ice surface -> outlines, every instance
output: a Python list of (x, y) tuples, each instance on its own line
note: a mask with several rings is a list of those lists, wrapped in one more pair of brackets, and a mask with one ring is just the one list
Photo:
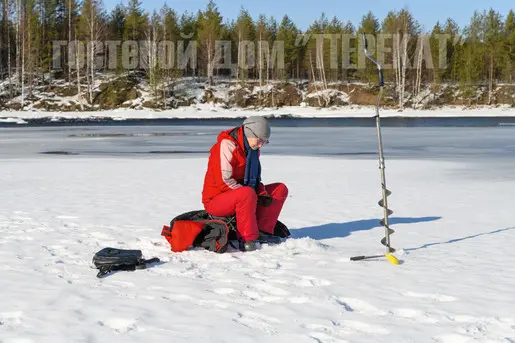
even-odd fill
[[(515, 187), (512, 133), (509, 128), (442, 129), (385, 129), (387, 187), (394, 192), (388, 201), (394, 212), (390, 222), (396, 231), (391, 240), (403, 264), (395, 267), (384, 260), (349, 262), (350, 256), (381, 253), (384, 230), (378, 224), (382, 209), (376, 206), (381, 194), (373, 128), (277, 128), (271, 143), (262, 152), (264, 182), (284, 181), (291, 190), (280, 219), (290, 227), (294, 237), (278, 247), (264, 246), (258, 252), (244, 253), (233, 251), (219, 255), (197, 249), (174, 255), (160, 233), (162, 225), (178, 214), (201, 207), (200, 194), (206, 163), (206, 154), (148, 154), (154, 150), (207, 150), (220, 127), (92, 127), (0, 129), (0, 342), (356, 342), (515, 342), (515, 267), (513, 197)], [(106, 246), (142, 250), (146, 258), (159, 257), (164, 263), (145, 270), (117, 273), (100, 281), (90, 263), (94, 253)], [(80, 154), (38, 154), (58, 150)], [(363, 152), (362, 159), (343, 154)], [(147, 135), (156, 131), (171, 134), (162, 136)]]

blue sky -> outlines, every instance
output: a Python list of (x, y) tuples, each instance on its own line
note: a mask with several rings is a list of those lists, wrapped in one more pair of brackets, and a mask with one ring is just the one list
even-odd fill
[[(391, 0), (387, 1), (375, 0), (334, 0), (330, 1), (326, 0), (310, 1), (296, 0), (215, 0), (222, 15), (226, 18), (232, 19), (236, 18), (242, 5), (255, 18), (262, 13), (268, 16), (274, 15), (279, 21), (286, 13), (301, 29), (305, 29), (324, 12), (331, 18), (336, 15), (342, 21), (350, 20), (356, 26), (364, 15), (371, 9), (381, 22), (389, 10), (408, 8), (426, 31), (430, 31), (439, 19), (442, 23), (450, 16), (459, 24), (460, 28), (467, 25), (474, 11), (492, 8), (498, 11), (505, 17), (511, 8), (515, 9), (514, 1), (498, 0), (491, 0), (487, 1), (481, 0), (417, 0), (407, 1)], [(187, 11), (195, 12), (206, 7), (208, 0), (166, 0), (168, 6), (180, 13)], [(161, 8), (165, 0), (142, 1), (143, 7), (149, 11)], [(109, 11), (117, 4), (121, 2), (127, 4), (129, 0), (104, 0), (105, 7)]]

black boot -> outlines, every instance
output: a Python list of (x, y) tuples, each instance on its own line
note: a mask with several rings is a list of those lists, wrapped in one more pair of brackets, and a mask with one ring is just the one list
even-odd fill
[(260, 231), (259, 234), (258, 240), (260, 243), (273, 244), (279, 244), (283, 241), (282, 240), (280, 237), (271, 235)]
[(252, 251), (254, 251), (258, 249), (258, 241), (254, 240), (250, 241), (248, 241), (243, 243), (243, 248), (242, 250), (247, 252)]

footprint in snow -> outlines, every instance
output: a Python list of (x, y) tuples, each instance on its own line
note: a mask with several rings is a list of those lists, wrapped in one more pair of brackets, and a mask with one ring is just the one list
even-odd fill
[(21, 311), (15, 311), (11, 312), (0, 312), (0, 328), (3, 326), (7, 327), (11, 327), (20, 326), (22, 322), (23, 312)]
[(273, 286), (263, 282), (251, 285), (248, 285), (246, 290), (242, 291), (243, 295), (253, 302), (272, 303), (284, 302), (291, 293), (287, 291), (278, 287)]
[(65, 220), (74, 220), (79, 219), (79, 217), (73, 216), (64, 215), (60, 215), (55, 217), (58, 219)]
[(418, 298), (424, 298), (436, 301), (443, 302), (452, 302), (457, 300), (457, 298), (450, 296), (437, 294), (421, 293), (417, 293), (409, 291), (404, 293), (404, 296)]
[(336, 303), (342, 306), (346, 311), (351, 312), (355, 312), (360, 313), (365, 315), (382, 316), (386, 315), (388, 313), (382, 310), (381, 310), (367, 302), (359, 299), (351, 298), (336, 298)]
[(309, 334), (309, 337), (313, 339), (316, 343), (347, 343), (348, 341), (343, 340), (339, 338), (335, 338), (335, 337), (329, 334), (322, 332), (313, 332)]
[(466, 343), (471, 341), (474, 340), (472, 337), (468, 337), (463, 335), (455, 334), (443, 334), (445, 335), (441, 335), (434, 337), (433, 336), (433, 341), (440, 343)]
[(341, 327), (340, 332), (342, 333), (349, 334), (357, 332), (362, 333), (368, 334), (385, 335), (389, 334), (389, 331), (385, 328), (381, 326), (371, 324), (359, 321), (348, 320), (340, 322), (338, 326)]
[(392, 315), (395, 317), (413, 320), (420, 323), (434, 324), (439, 322), (439, 320), (430, 316), (431, 315), (420, 310), (405, 308), (401, 308), (390, 311), (384, 311), (362, 300), (353, 298), (337, 298), (336, 303), (343, 307), (347, 312), (356, 312), (364, 315), (375, 316), (381, 316)]
[(161, 298), (163, 299), (175, 302), (188, 302), (201, 307), (213, 308), (214, 307), (225, 309), (228, 307), (228, 303), (215, 300), (205, 300), (194, 297), (184, 294), (169, 294)]
[(231, 288), (216, 288), (218, 289), (214, 289), (213, 292), (220, 295), (227, 295), (232, 294), (236, 292), (237, 291)]
[(257, 329), (262, 331), (268, 334), (272, 335), (277, 333), (277, 327), (281, 325), (281, 321), (279, 319), (269, 316), (262, 315), (258, 313), (254, 312), (237, 312), (237, 318), (233, 319), (233, 321), (247, 327), (251, 329)]
[(305, 329), (314, 330), (308, 335), (319, 342), (345, 342), (338, 337), (357, 333), (361, 333), (377, 335), (386, 335), (390, 332), (383, 327), (359, 321), (346, 320), (341, 322), (331, 321), (333, 326), (314, 324), (302, 325)]
[(291, 293), (278, 287), (273, 286), (266, 283), (259, 283), (252, 286), (263, 293), (270, 295), (281, 296), (287, 296)]
[(99, 239), (109, 239), (112, 237), (104, 233), (100, 232), (91, 232), (90, 235), (91, 237)]
[(300, 296), (302, 297), (289, 297), (288, 300), (290, 303), (295, 304), (305, 304), (310, 302), (310, 299), (308, 297), (304, 297)]
[(302, 276), (300, 280), (295, 282), (294, 284), (299, 287), (316, 287), (327, 286), (331, 285), (331, 282), (327, 280), (323, 279), (319, 279), (314, 277), (306, 276)]
[(121, 334), (128, 333), (132, 331), (138, 330), (138, 328), (135, 322), (135, 319), (115, 318), (110, 318), (108, 319), (103, 321), (99, 321), (98, 324), (99, 325), (103, 327), (108, 327), (117, 333)]
[(404, 308), (400, 308), (392, 311), (393, 315), (401, 318), (410, 319), (417, 321), (421, 323), (425, 323), (432, 324), (437, 323), (440, 321), (438, 319), (431, 317), (429, 313), (426, 313), (420, 310)]

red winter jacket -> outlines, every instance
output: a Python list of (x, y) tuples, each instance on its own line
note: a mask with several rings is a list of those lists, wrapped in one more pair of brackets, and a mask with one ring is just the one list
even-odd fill
[[(243, 185), (247, 158), (245, 154), (243, 129), (241, 126), (220, 133), (216, 144), (214, 144), (210, 151), (207, 171), (205, 175), (204, 184), (202, 194), (202, 201), (204, 205), (216, 196), (224, 192), (244, 186)], [(258, 188), (258, 193), (260, 194), (266, 191), (262, 183)]]

